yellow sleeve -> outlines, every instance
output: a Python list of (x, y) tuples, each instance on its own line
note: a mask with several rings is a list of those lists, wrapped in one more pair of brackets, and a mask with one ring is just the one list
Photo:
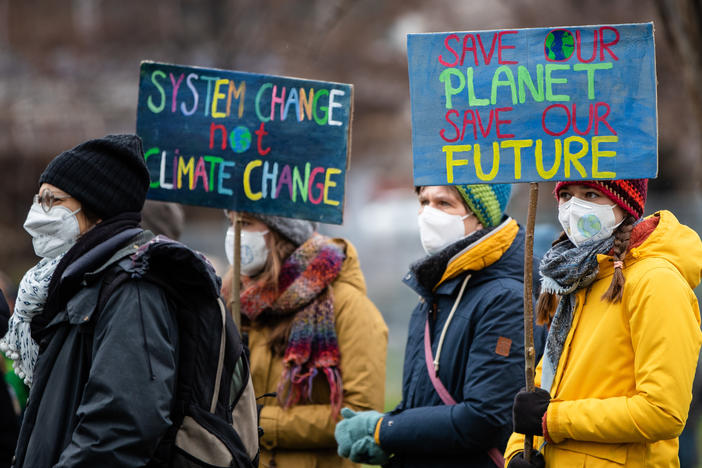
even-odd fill
[(568, 439), (584, 441), (614, 443), (639, 443), (670, 439), (678, 437), (685, 425), (691, 399), (691, 390), (702, 337), (699, 321), (699, 309), (692, 290), (678, 273), (666, 267), (654, 267), (635, 284), (626, 284), (623, 302), (628, 311), (631, 344), (633, 348), (636, 383), (636, 394), (604, 399), (584, 399), (572, 401), (554, 401), (548, 406), (547, 423), (549, 435), (555, 443)]
[[(504, 453), (505, 467), (513, 457), (519, 452), (524, 450), (524, 434), (513, 433), (509, 439)], [(535, 370), (535, 376), (534, 381), (536, 387), (540, 387), (542, 370), (542, 361), (540, 361)], [(537, 450), (544, 439), (541, 437), (534, 437), (533, 446)]]
[[(349, 285), (342, 284), (334, 288), (336, 313), (336, 329), (341, 358), (341, 370), (343, 386), (343, 400), (342, 407), (348, 407), (356, 411), (376, 410), (382, 412), (384, 404), (386, 360), (388, 330), (380, 312), (366, 295)], [(264, 432), (261, 442), (263, 447), (269, 449), (275, 447), (295, 449), (307, 449), (336, 447), (334, 432), (336, 421), (331, 418), (331, 408), (329, 404), (304, 404), (285, 409), (274, 405), (262, 407), (260, 422)]]

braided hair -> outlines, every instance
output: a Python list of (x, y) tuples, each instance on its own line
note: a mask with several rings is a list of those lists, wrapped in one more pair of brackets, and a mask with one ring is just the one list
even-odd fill
[[(613, 253), (614, 272), (611, 283), (601, 299), (609, 302), (616, 303), (621, 302), (625, 280), (623, 273), (623, 262), (629, 247), (631, 235), (636, 220), (633, 216), (628, 215), (613, 233), (614, 238)], [(549, 325), (553, 314), (560, 298), (557, 294), (549, 292), (542, 292), (537, 300), (536, 309), (536, 323), (539, 325)], [(564, 231), (554, 242), (553, 246), (566, 238)]]
[(623, 273), (623, 262), (629, 247), (631, 234), (636, 220), (633, 216), (629, 215), (623, 221), (614, 232), (614, 244), (613, 249), (614, 273), (609, 287), (600, 299), (615, 303), (622, 301), (623, 289), (625, 283), (625, 279)]

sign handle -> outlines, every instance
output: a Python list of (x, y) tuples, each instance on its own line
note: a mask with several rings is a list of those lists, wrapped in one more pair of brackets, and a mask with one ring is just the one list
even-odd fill
[(230, 304), (230, 308), (233, 320), (240, 331), (241, 329), (241, 314), (240, 291), (241, 279), (240, 281), (241, 269), (241, 234), (242, 220), (240, 212), (236, 212), (234, 222), (234, 256), (232, 282), (232, 291)]
[[(535, 361), (534, 336), (533, 323), (534, 316), (532, 295), (533, 267), (533, 251), (535, 220), (536, 211), (538, 199), (538, 183), (529, 183), (529, 201), (526, 228), (524, 262), (524, 332), (525, 368), (526, 390), (530, 392), (534, 391), (535, 387), (534, 383)], [(524, 460), (529, 461), (533, 448), (533, 435), (525, 435), (524, 444)]]

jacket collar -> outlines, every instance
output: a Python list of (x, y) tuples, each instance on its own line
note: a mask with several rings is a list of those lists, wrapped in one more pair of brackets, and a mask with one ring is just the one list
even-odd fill
[(480, 231), (473, 234), (452, 244), (436, 254), (426, 257), (412, 265), (409, 272), (403, 277), (403, 282), (423, 297), (429, 298), (434, 294), (452, 294), (468, 271), (479, 271), (485, 269), (500, 260), (504, 254), (513, 244), (519, 233), (519, 225), (512, 219), (506, 216), (500, 225), (494, 228)]
[[(88, 276), (92, 273), (96, 273), (102, 271), (114, 262), (116, 257), (121, 258), (125, 255), (123, 251), (131, 249), (133, 251), (132, 242), (128, 242), (144, 231), (139, 228), (133, 228), (121, 232), (88, 251), (68, 266), (61, 276), (61, 283), (68, 278), (80, 275)], [(108, 258), (104, 261), (98, 264), (97, 268), (90, 269), (91, 266), (96, 264), (99, 260), (106, 257)]]
[(104, 263), (94, 270), (86, 273), (85, 276), (88, 280), (100, 275), (104, 271), (128, 256), (135, 254), (140, 246), (151, 240), (154, 236), (151, 231), (138, 229), (136, 235), (126, 236), (124, 240), (129, 242), (117, 251), (107, 260)]
[(512, 244), (517, 235), (519, 228), (515, 220), (507, 218), (493, 230), (483, 236), (470, 244), (454, 255), (449, 261), (442, 277), (435, 288), (442, 284), (446, 280), (453, 278), (466, 271), (479, 271), (493, 264), (500, 259)]
[[(139, 246), (154, 236), (151, 232), (136, 228), (124, 231), (105, 242), (93, 248), (80, 257), (63, 272), (62, 279), (72, 277), (83, 277), (83, 286), (91, 284), (107, 269), (133, 254)], [(82, 287), (66, 304), (65, 309), (57, 313), (49, 322), (45, 328), (49, 328), (56, 324), (67, 320), (74, 325), (88, 322), (94, 313), (97, 302), (97, 294), (88, 288)], [(88, 266), (92, 264), (98, 259), (108, 255), (113, 250), (114, 254), (96, 268), (88, 272), (82, 271)], [(120, 245), (125, 245), (115, 252), (114, 248)]]

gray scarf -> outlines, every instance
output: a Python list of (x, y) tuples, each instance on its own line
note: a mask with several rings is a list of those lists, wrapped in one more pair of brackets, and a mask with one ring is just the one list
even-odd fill
[(611, 250), (614, 242), (614, 236), (605, 239), (576, 247), (567, 239), (553, 246), (544, 256), (540, 264), (541, 284), (542, 293), (546, 292), (560, 295), (560, 300), (548, 332), (542, 367), (541, 389), (550, 391), (566, 338), (571, 328), (575, 303), (575, 293), (580, 289), (587, 287), (594, 282), (599, 271), (597, 259), (597, 254), (605, 254)]
[(42, 312), (47, 298), (50, 281), (64, 253), (54, 258), (42, 258), (39, 263), (26, 272), (20, 283), (18, 295), (15, 304), (14, 312), (8, 323), (8, 333), (0, 339), (0, 351), (4, 352), (8, 358), (12, 359), (15, 372), (28, 386), (32, 385), (34, 367), (38, 358), (39, 347), (31, 335), (30, 325), (33, 318), (38, 314)]

